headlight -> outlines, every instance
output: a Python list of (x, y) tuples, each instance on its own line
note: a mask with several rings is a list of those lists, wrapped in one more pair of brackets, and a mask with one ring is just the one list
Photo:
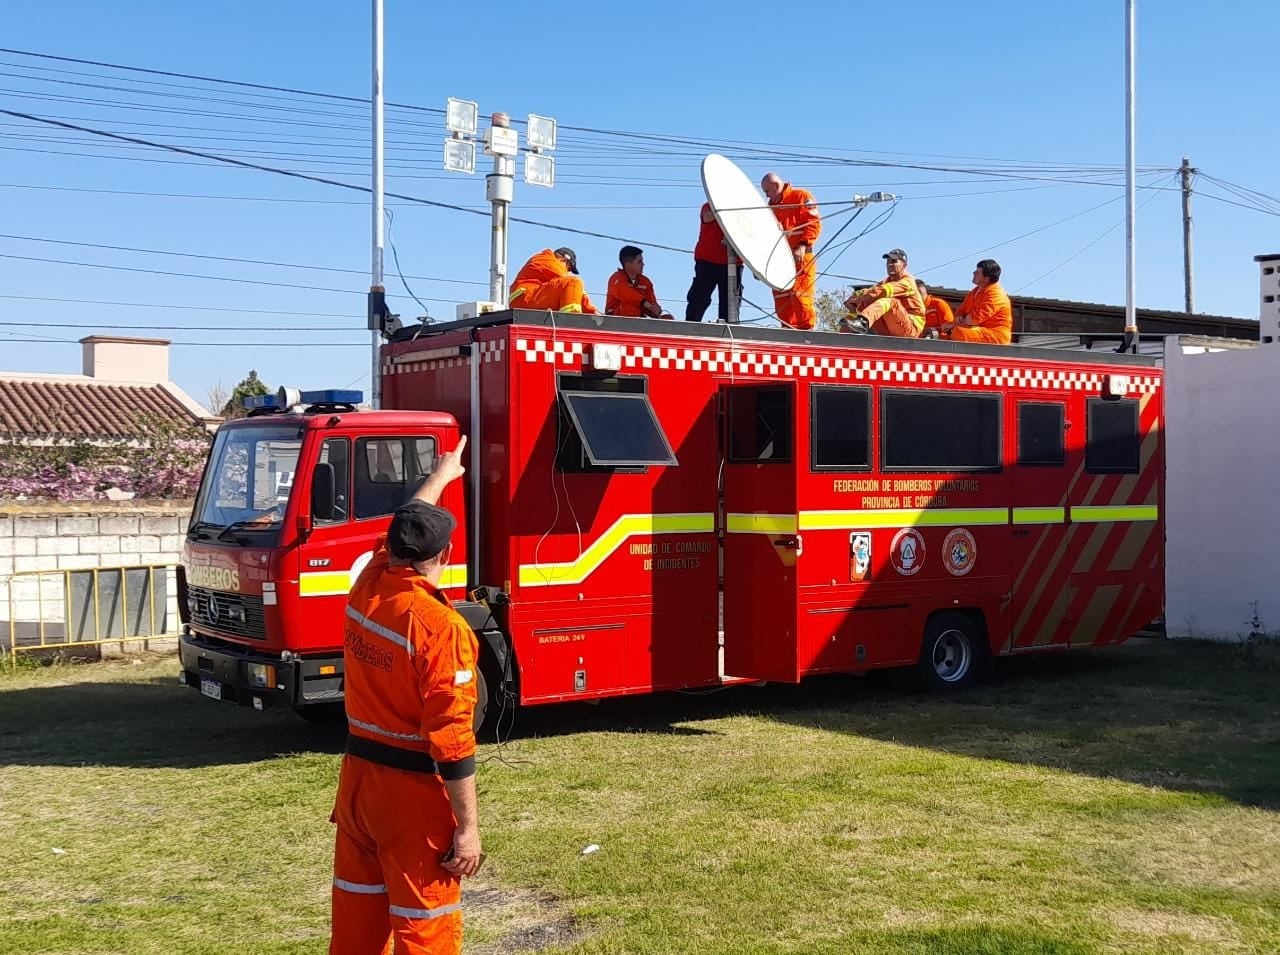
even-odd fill
[(250, 686), (257, 688), (275, 689), (276, 684), (276, 671), (274, 665), (262, 663), (246, 663), (245, 667), (247, 681)]

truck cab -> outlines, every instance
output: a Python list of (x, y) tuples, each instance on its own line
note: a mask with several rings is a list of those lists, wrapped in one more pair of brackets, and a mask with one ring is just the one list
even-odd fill
[[(337, 712), (343, 693), (342, 623), (347, 592), (371, 557), (394, 512), (433, 470), (437, 457), (458, 442), (458, 424), (452, 415), (427, 411), (358, 411), (361, 393), (348, 391), (285, 392), (248, 400), (249, 417), (224, 424), (216, 434), (186, 534), (178, 588), (184, 633), (180, 641), (181, 681), (212, 698), (260, 708), (277, 703), (292, 706), (305, 716)], [(466, 581), (467, 542), (460, 533), (441, 587), (452, 596), (459, 596)], [(458, 482), (447, 488), (440, 502), (465, 527), (463, 489)]]

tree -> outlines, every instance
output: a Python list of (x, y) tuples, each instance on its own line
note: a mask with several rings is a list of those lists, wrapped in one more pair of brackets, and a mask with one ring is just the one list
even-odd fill
[(852, 287), (842, 287), (837, 289), (818, 292), (815, 298), (815, 309), (817, 313), (817, 328), (826, 331), (836, 331), (839, 322), (847, 313), (844, 302), (852, 292)]
[(216, 384), (210, 387), (207, 392), (207, 396), (205, 406), (213, 415), (221, 415), (223, 410), (230, 398), (230, 394), (220, 379)]
[(235, 386), (230, 397), (222, 408), (220, 413), (225, 418), (239, 418), (244, 416), (243, 399), (249, 397), (266, 395), (271, 393), (271, 389), (259, 379), (255, 370), (251, 370), (248, 376)]

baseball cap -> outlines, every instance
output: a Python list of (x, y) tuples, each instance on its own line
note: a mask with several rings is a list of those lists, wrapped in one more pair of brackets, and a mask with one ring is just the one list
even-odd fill
[(889, 260), (899, 260), (905, 262), (908, 260), (906, 252), (900, 248), (896, 248), (890, 250), (882, 255), (882, 258)]
[(576, 254), (573, 249), (566, 247), (561, 247), (553, 251), (555, 254), (566, 259), (569, 270), (574, 274), (579, 274), (576, 261)]
[(400, 560), (418, 561), (430, 559), (441, 553), (449, 542), (450, 535), (456, 527), (456, 519), (449, 511), (422, 501), (411, 501), (395, 510), (387, 535), (387, 545), (391, 555)]

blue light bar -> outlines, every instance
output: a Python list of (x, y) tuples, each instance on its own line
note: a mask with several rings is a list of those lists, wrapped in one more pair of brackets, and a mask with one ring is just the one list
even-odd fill
[(300, 391), (300, 403), (313, 405), (317, 404), (332, 405), (359, 405), (363, 400), (363, 393), (357, 390), (328, 389), (330, 390)]
[(284, 406), (277, 396), (273, 395), (246, 396), (242, 398), (242, 404), (245, 409), (250, 411), (273, 410), (283, 410)]

